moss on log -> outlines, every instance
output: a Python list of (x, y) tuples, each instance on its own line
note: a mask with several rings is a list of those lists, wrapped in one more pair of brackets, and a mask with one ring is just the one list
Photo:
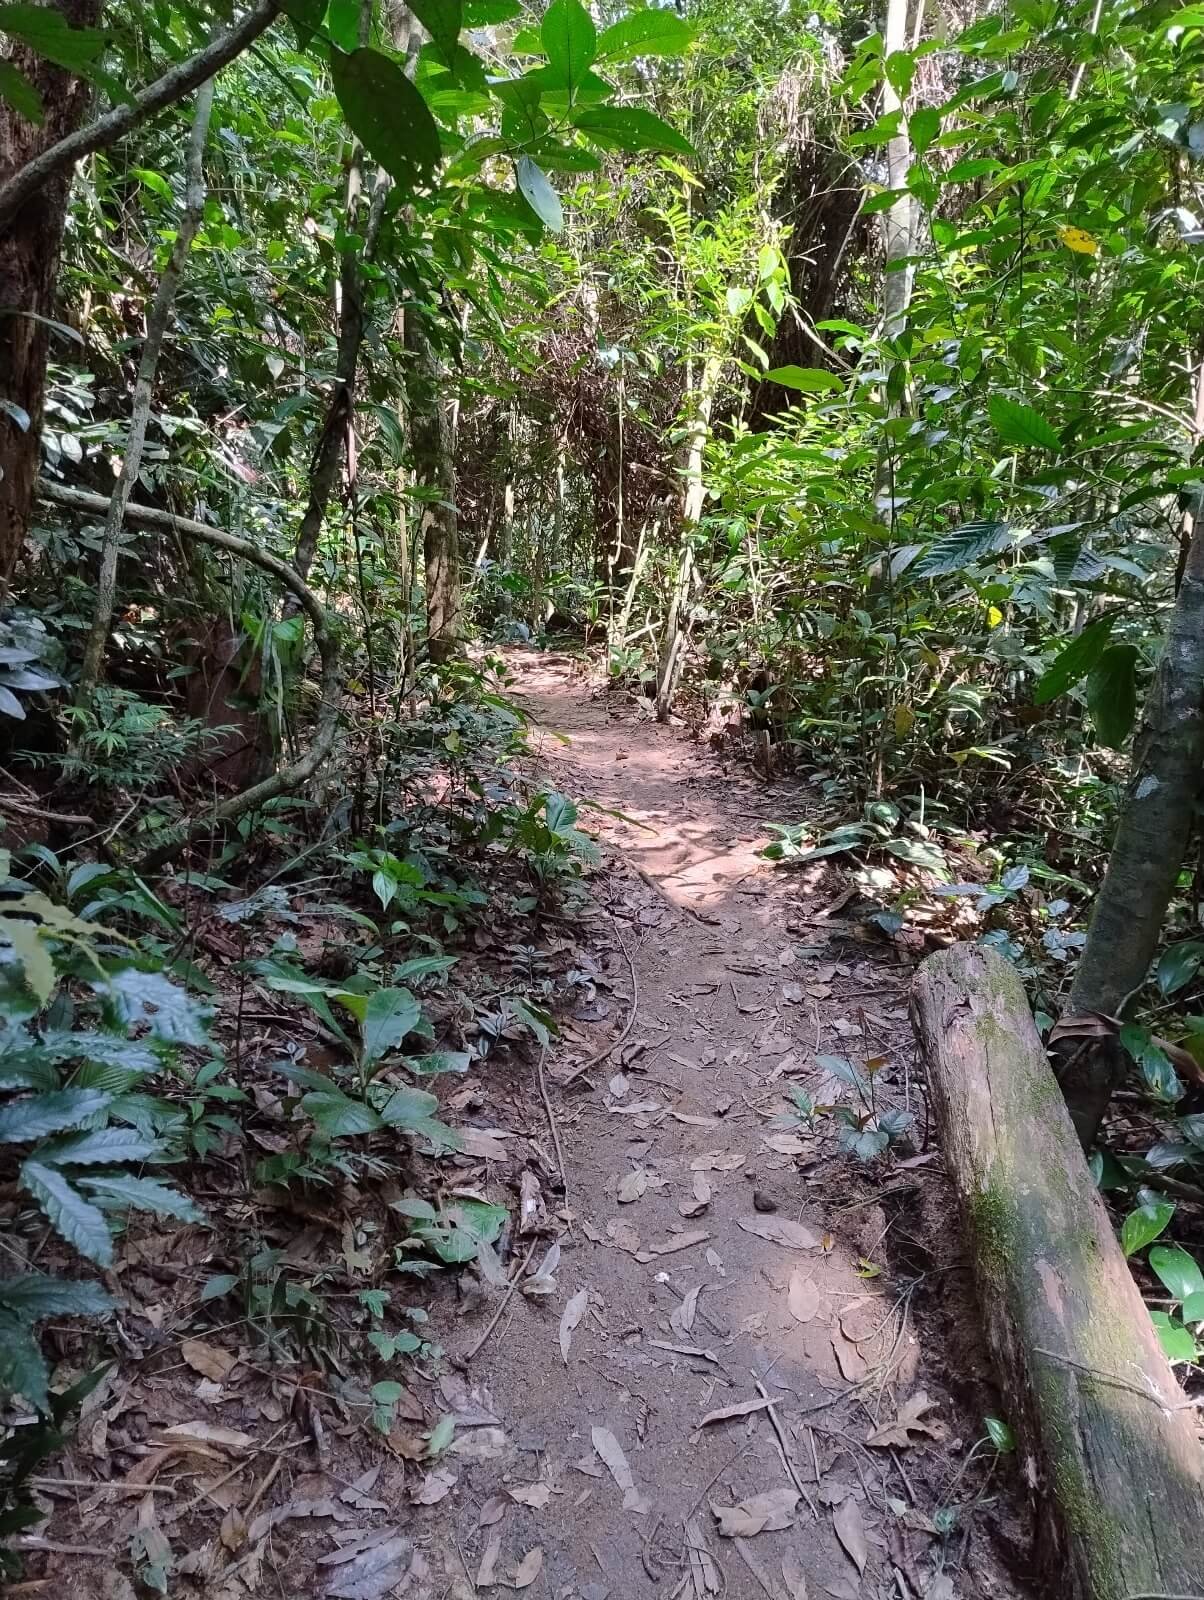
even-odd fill
[(1185, 1399), (1162, 1350), (1083, 1156), (1015, 969), (993, 951), (962, 944), (938, 953), (922, 964), (913, 991), (913, 1017), (945, 1159), (966, 1227), (986, 1331), (1036, 1516), (1037, 1559), (1045, 1580), (1070, 1600), (1130, 1600), (1137, 1595), (1199, 1594), (1204, 1586), (1204, 1455), (1198, 1434), (1199, 1412)]

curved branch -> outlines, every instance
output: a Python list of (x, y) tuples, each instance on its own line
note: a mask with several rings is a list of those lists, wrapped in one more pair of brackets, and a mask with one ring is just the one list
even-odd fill
[(17, 211), (52, 178), (74, 166), (82, 157), (113, 145), (123, 135), (159, 111), (187, 96), (239, 55), (268, 28), (281, 10), (280, 0), (257, 0), (238, 23), (191, 57), (168, 70), (134, 96), (130, 103), (117, 106), (90, 124), (62, 138), (25, 165), (0, 187), (0, 226), (6, 225)]
[[(203, 830), (234, 819), (275, 797), (296, 790), (314, 775), (333, 750), (339, 713), (339, 643), (322, 602), (290, 565), (238, 536), (162, 510), (129, 503), (125, 512), (128, 523), (182, 533), (239, 557), (269, 573), (292, 592), (312, 623), (315, 644), (322, 664), (320, 690), (322, 709), (311, 746), (301, 757), (256, 784), (228, 798), (200, 817), (163, 830), (138, 862), (139, 871), (152, 871), (174, 857)], [(40, 480), (37, 490), (38, 499), (72, 510), (105, 516), (110, 501), (101, 495)]]

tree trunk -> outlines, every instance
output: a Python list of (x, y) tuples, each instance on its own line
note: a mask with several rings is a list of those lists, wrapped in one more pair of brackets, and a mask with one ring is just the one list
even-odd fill
[[(883, 320), (885, 337), (894, 339), (905, 329), (911, 296), (914, 269), (896, 265), (913, 254), (914, 201), (910, 193), (903, 193), (883, 215), (883, 234), (885, 265), (883, 289)], [(897, 133), (887, 144), (887, 183), (891, 190), (905, 189), (912, 155), (904, 118)], [(885, 57), (908, 48), (908, 0), (888, 0), (883, 49)], [(886, 79), (883, 86), (883, 115), (903, 110), (902, 101), (892, 84)]]
[(1195, 1413), (1176, 1382), (1121, 1251), (1061, 1101), (1015, 968), (994, 952), (962, 943), (929, 958), (920, 970), (913, 995), (913, 1015), (942, 1146), (968, 1235), (988, 1343), (997, 1366), (1036, 1520), (1041, 1591), (1073, 1600), (1118, 1600), (1197, 1593), (1204, 1560), (1204, 1453), (1197, 1438)]
[(458, 654), (461, 626), (460, 554), (450, 422), (441, 397), (439, 364), (428, 335), (422, 310), (407, 305), (403, 319), (407, 358), (405, 376), (414, 485), (421, 494), (421, 531), (425, 569), (428, 651), (431, 660), (441, 664)]
[[(50, 330), (45, 319), (55, 318), (55, 292), (71, 177), (68, 169), (55, 174), (19, 206), (0, 232), (0, 449), (0, 585), (9, 586), (21, 555), (32, 509), (40, 456), (40, 439)], [(19, 45), (5, 57), (40, 96), (45, 112), (41, 128), (21, 116), (5, 101), (0, 103), (0, 188), (7, 184), (34, 159), (80, 126), (91, 95), (88, 84)], [(100, 14), (100, 0), (53, 0), (54, 7), (71, 26), (95, 26)]]
[(723, 367), (723, 356), (711, 355), (706, 359), (688, 432), (679, 567), (667, 615), (659, 653), (656, 698), (657, 720), (668, 721), (681, 664), (681, 653), (684, 641), (682, 614), (695, 574), (694, 540), (705, 503), (704, 459), (714, 401)]
[[(1159, 664), (1148, 693), (1106, 874), (1095, 903), (1085, 948), (1069, 995), (1068, 1016), (1094, 1012), (1117, 1016), (1146, 979), (1190, 838), (1204, 763), (1204, 517), (1197, 516), (1183, 576), (1171, 614)], [(1084, 1148), (1092, 1144), (1112, 1093), (1125, 1070), (1126, 1058), (1111, 1038), (1091, 1041), (1068, 1040), (1059, 1052), (1058, 1077)]]
[(215, 82), (212, 77), (198, 90), (185, 169), (185, 195), (175, 239), (149, 314), (131, 410), (131, 418), (119, 475), (111, 496), (104, 529), (95, 610), (84, 653), (76, 695), (76, 705), (87, 711), (100, 678), (114, 607), (120, 545), (127, 505), (139, 474), (158, 366), (180, 279), (204, 211), (205, 195), (203, 157), (214, 98)]

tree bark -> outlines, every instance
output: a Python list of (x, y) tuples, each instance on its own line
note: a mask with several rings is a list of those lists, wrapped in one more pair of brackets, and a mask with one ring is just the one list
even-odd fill
[[(20, 558), (32, 508), (40, 455), (40, 439), (50, 330), (46, 320), (54, 317), (56, 284), (70, 182), (70, 169), (53, 173), (27, 193), (0, 225), (0, 456), (0, 585), (8, 588)], [(40, 127), (23, 117), (6, 102), (0, 103), (0, 194), (31, 164), (79, 127), (90, 98), (89, 84), (19, 45), (5, 57), (41, 97), (45, 117)], [(100, 0), (54, 0), (54, 7), (71, 26), (94, 26), (100, 16)]]
[[(1068, 1001), (1068, 1016), (1094, 1012), (1117, 1016), (1146, 979), (1191, 835), (1204, 764), (1204, 517), (1197, 516), (1184, 570), (1153, 683), (1149, 689), (1106, 873), (1095, 903), (1086, 943)], [(1125, 1070), (1126, 1058), (1113, 1039), (1104, 1039), (1059, 1052), (1058, 1076), (1084, 1149), (1093, 1142), (1107, 1105)]]
[(139, 474), (158, 366), (181, 275), (203, 214), (206, 192), (202, 159), (214, 100), (215, 83), (212, 77), (198, 89), (186, 160), (184, 201), (169, 259), (162, 274), (148, 319), (121, 468), (111, 496), (105, 522), (94, 615), (85, 648), (76, 695), (76, 706), (88, 709), (100, 678), (114, 607), (120, 545), (127, 505)]
[(913, 996), (913, 1016), (944, 1154), (968, 1234), (988, 1342), (999, 1372), (1035, 1514), (1041, 1590), (1075, 1600), (1113, 1600), (1197, 1593), (1204, 1560), (1204, 1453), (1196, 1436), (1195, 1413), (1176, 1382), (1116, 1239), (1050, 1072), (1016, 968), (992, 951), (962, 943), (929, 958), (920, 969)]
[[(905, 329), (911, 296), (914, 269), (897, 265), (913, 254), (914, 199), (908, 192), (899, 197), (883, 215), (883, 236), (884, 248), (883, 317), (885, 338), (895, 338)], [(912, 157), (906, 122), (903, 118), (899, 131), (887, 144), (887, 182), (890, 190), (905, 189)], [(888, 0), (883, 45), (884, 58), (908, 48), (908, 0)], [(903, 103), (888, 78), (883, 85), (883, 115), (903, 111)]]
[(447, 662), (459, 652), (462, 625), (459, 539), (454, 466), (449, 418), (442, 401), (438, 360), (430, 341), (421, 308), (408, 304), (404, 313), (404, 335), (407, 357), (405, 376), (413, 482), (421, 497), (421, 532), (425, 570), (428, 655), (433, 662)]

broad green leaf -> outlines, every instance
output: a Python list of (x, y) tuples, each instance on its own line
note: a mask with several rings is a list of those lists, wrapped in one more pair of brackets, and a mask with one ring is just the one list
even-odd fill
[(131, 1129), (111, 1127), (59, 1139), (42, 1146), (38, 1152), (38, 1159), (54, 1166), (114, 1164), (143, 1161), (158, 1150), (157, 1141)]
[(1181, 1314), (1185, 1323), (1195, 1324), (1204, 1321), (1204, 1293), (1197, 1291), (1189, 1295), (1183, 1302), (1181, 1308)]
[(0, 932), (9, 943), (15, 956), (21, 965), (25, 985), (41, 1006), (47, 1005), (56, 985), (56, 976), (53, 958), (50, 948), (42, 939), (37, 925), (14, 918), (0, 918)]
[(967, 523), (943, 535), (924, 551), (910, 569), (910, 577), (917, 579), (927, 579), (959, 572), (988, 556), (998, 554), (1011, 544), (1011, 529), (1008, 523), (986, 520)]
[(59, 1132), (80, 1127), (110, 1107), (111, 1095), (91, 1088), (70, 1088), (50, 1092), (0, 1105), (0, 1144), (26, 1142)]
[(426, 1456), (430, 1459), (436, 1458), (449, 1448), (455, 1436), (455, 1419), (449, 1415), (442, 1415), (428, 1437)]
[(413, 1030), (421, 1019), (422, 1009), (420, 1004), (408, 989), (400, 988), (378, 989), (369, 999), (362, 1024), (363, 1056), (366, 1063), (374, 1062), (398, 1047), (407, 1034)]
[(1091, 623), (1064, 648), (1039, 680), (1034, 691), (1034, 702), (1039, 705), (1047, 703), (1065, 692), (1089, 673), (1099, 660), (1108, 644), (1116, 613), (1110, 613)]
[(146, 971), (130, 966), (111, 973), (105, 983), (92, 982), (96, 991), (107, 999), (114, 1014), (120, 1022), (133, 1026), (147, 1024), (153, 1035), (171, 1043), (201, 1047), (207, 1043), (206, 1025), (212, 1011), (194, 999), (180, 986), (174, 983), (160, 971)]
[(21, 1167), (22, 1186), (35, 1198), (58, 1233), (85, 1257), (103, 1266), (111, 1265), (113, 1257), (112, 1238), (103, 1213), (75, 1189), (59, 1171), (28, 1159)]
[(676, 56), (684, 54), (694, 38), (694, 29), (673, 10), (654, 5), (630, 14), (604, 29), (597, 42), (597, 59), (601, 61), (622, 62), (645, 56)]
[(766, 380), (803, 393), (818, 394), (844, 389), (842, 380), (834, 373), (825, 369), (807, 368), (792, 364), (768, 370), (764, 375)]
[(941, 131), (942, 119), (940, 111), (932, 107), (922, 107), (911, 113), (908, 119), (908, 130), (913, 149), (917, 157), (923, 156), (939, 136)]
[(1172, 1362), (1195, 1361), (1197, 1354), (1197, 1348), (1195, 1340), (1191, 1334), (1182, 1324), (1172, 1321), (1168, 1314), (1158, 1311), (1152, 1311), (1150, 1315), (1156, 1329), (1164, 1355)]
[(414, 1087), (395, 1090), (381, 1107), (380, 1116), (383, 1122), (392, 1127), (406, 1129), (419, 1127), (427, 1122), (438, 1107), (437, 1097)]
[(559, 197), (538, 165), (529, 156), (521, 156), (516, 164), (516, 179), (519, 190), (540, 220), (555, 234), (563, 230), (563, 214)]
[(73, 72), (83, 72), (94, 63), (105, 47), (108, 38), (102, 30), (90, 27), (71, 27), (64, 16), (52, 5), (21, 3), (0, 5), (0, 31), (22, 42), (39, 55)]
[(1157, 965), (1156, 976), (1159, 988), (1164, 997), (1169, 997), (1185, 987), (1195, 975), (1204, 959), (1204, 942), (1193, 940), (1178, 943), (1167, 948), (1162, 954)]
[(348, 53), (359, 47), (360, 20), (363, 8), (360, 0), (329, 0), (324, 19), (325, 31), (338, 47)]
[(88, 1175), (80, 1177), (79, 1182), (98, 1198), (99, 1202), (109, 1208), (130, 1208), (194, 1223), (205, 1222), (204, 1213), (187, 1197), (171, 1187), (153, 1179), (122, 1174), (102, 1177)]
[(47, 1274), (24, 1274), (7, 1279), (0, 1279), (0, 1311), (30, 1324), (50, 1316), (100, 1316), (113, 1309), (115, 1302), (98, 1284), (92, 1281), (69, 1279)]
[(37, 126), (41, 126), (44, 119), (44, 109), (41, 95), (35, 87), (10, 61), (0, 61), (0, 97), (19, 115)]
[(572, 100), (596, 56), (597, 42), (596, 30), (589, 12), (579, 0), (552, 0), (545, 13), (540, 27), (540, 39), (550, 66), (562, 81)]
[(454, 55), (458, 38), (463, 24), (461, 0), (408, 0), (409, 7), (428, 32), (449, 63)]
[(1120, 1045), (1135, 1061), (1150, 1092), (1157, 1099), (1170, 1105), (1183, 1095), (1183, 1087), (1168, 1056), (1144, 1025), (1128, 1022), (1121, 1029), (1118, 1036)]
[(1148, 1256), (1149, 1265), (1173, 1299), (1183, 1301), (1196, 1294), (1204, 1294), (1204, 1274), (1193, 1257), (1178, 1245), (1152, 1247)]
[(366, 149), (403, 189), (410, 190), (432, 175), (441, 157), (439, 133), (428, 106), (399, 63), (371, 48), (361, 48), (347, 54), (332, 48), (329, 54), (335, 93), (350, 127)]
[(9, 1314), (0, 1307), (0, 1393), (7, 1395), (18, 1394), (45, 1415), (49, 1410), (49, 1369), (26, 1320)]
[(312, 1092), (302, 1096), (301, 1105), (324, 1135), (334, 1137), (372, 1133), (385, 1126), (382, 1118), (368, 1105), (337, 1093)]
[(894, 51), (884, 61), (884, 73), (887, 81), (902, 101), (910, 93), (915, 72), (915, 58), (909, 51)]
[(1002, 441), (1009, 445), (1044, 449), (1053, 452), (1061, 450), (1061, 439), (1053, 427), (1033, 407), (997, 394), (991, 396), (988, 403), (988, 411), (991, 422)]
[(694, 148), (686, 138), (652, 112), (642, 108), (596, 105), (578, 109), (571, 117), (572, 124), (591, 141), (605, 148), (621, 149), (629, 152), (656, 151), (672, 152), (691, 157), (696, 155)]
[(1149, 1244), (1163, 1232), (1173, 1216), (1175, 1208), (1171, 1202), (1161, 1200), (1148, 1202), (1137, 1207), (1125, 1217), (1121, 1231), (1121, 1245), (1126, 1257), (1131, 1256)]
[(1111, 748), (1119, 749), (1124, 745), (1135, 721), (1137, 704), (1136, 683), (1137, 647), (1126, 644), (1112, 644), (1105, 650), (1086, 679), (1086, 698), (1100, 741)]
[(1015, 1451), (1015, 1437), (1010, 1426), (1000, 1418), (993, 1416), (988, 1416), (983, 1419), (988, 1435), (996, 1450), (1003, 1455)]
[(438, 1051), (407, 1059), (406, 1065), (411, 1073), (418, 1076), (433, 1076), (445, 1073), (462, 1073), (468, 1070), (473, 1057), (469, 1051)]

